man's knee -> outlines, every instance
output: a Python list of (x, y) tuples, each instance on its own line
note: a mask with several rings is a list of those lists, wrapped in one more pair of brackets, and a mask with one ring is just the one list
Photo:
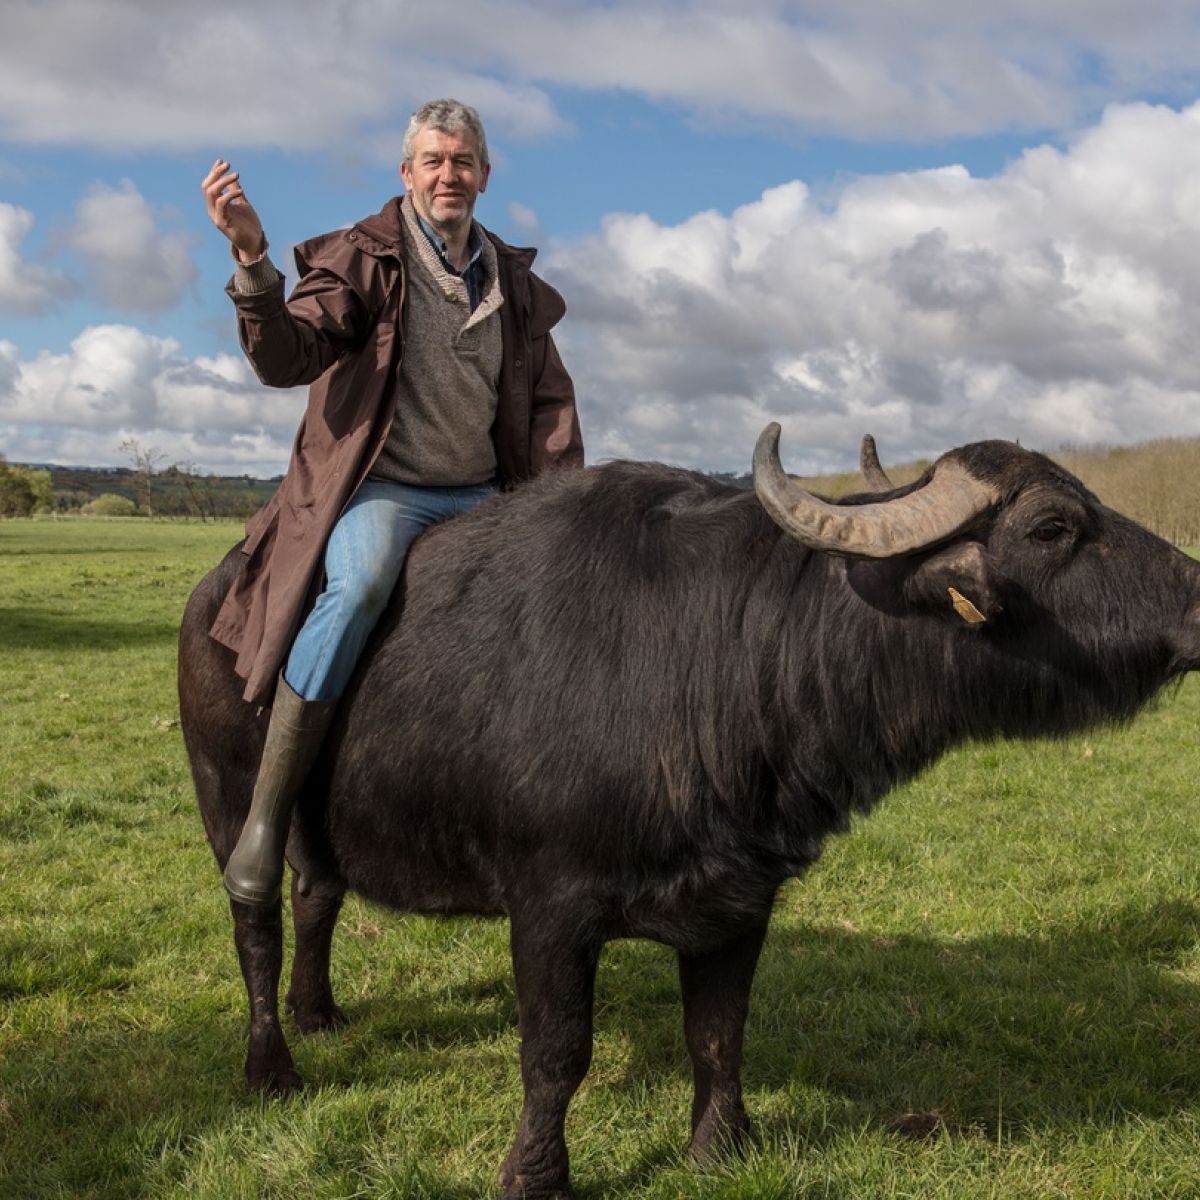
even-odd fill
[(399, 575), (400, 562), (392, 561), (364, 574), (360, 587), (359, 603), (362, 609), (373, 618), (377, 618), (387, 606)]
[(393, 590), (402, 564), (393, 556), (380, 555), (363, 557), (355, 565), (355, 569), (339, 579), (329, 581), (329, 590), (339, 594), (340, 603), (357, 614), (378, 617), (386, 606)]

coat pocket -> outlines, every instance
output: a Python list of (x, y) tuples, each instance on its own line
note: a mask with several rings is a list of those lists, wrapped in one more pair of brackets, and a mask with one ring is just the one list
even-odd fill
[(287, 534), (296, 539), (303, 539), (310, 535), (315, 523), (314, 499), (309, 499), (300, 503), (287, 502), (287, 507), (290, 513), (291, 527)]

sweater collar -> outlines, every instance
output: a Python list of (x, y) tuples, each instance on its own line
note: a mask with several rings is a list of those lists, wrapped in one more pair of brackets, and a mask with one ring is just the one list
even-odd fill
[(413, 204), (412, 211), (422, 232), (446, 265), (448, 270), (460, 275), (465, 274), (483, 255), (483, 238), (480, 227), (477, 222), (472, 221), (467, 245), (468, 259), (465, 269), (459, 271), (451, 265), (448, 256), (448, 242), (424, 218)]
[[(365, 252), (379, 254), (400, 253), (404, 238), (404, 222), (400, 208), (404, 196), (393, 196), (379, 212), (364, 218), (356, 223), (355, 230), (375, 244), (366, 244), (360, 235), (359, 244)], [(537, 253), (536, 249), (510, 246), (484, 227), (476, 223), (476, 227), (491, 241), (500, 257), (511, 260), (514, 266), (530, 269)]]

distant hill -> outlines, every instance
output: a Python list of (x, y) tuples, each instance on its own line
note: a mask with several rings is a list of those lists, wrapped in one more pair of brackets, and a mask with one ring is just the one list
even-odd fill
[[(184, 516), (202, 519), (225, 517), (244, 519), (258, 509), (271, 495), (283, 476), (265, 480), (249, 476), (225, 476), (202, 474), (170, 467), (152, 474), (150, 482), (150, 505), (155, 516)], [(58, 511), (71, 511), (104, 494), (122, 495), (145, 508), (145, 476), (131, 468), (64, 466), (49, 464), (20, 464), (50, 471)]]
[[(1156, 440), (1129, 447), (1062, 447), (1048, 454), (1076, 475), (1109, 506), (1135, 519), (1177, 545), (1200, 546), (1200, 439), (1194, 438)], [(171, 467), (151, 476), (151, 502), (154, 515), (200, 518), (227, 517), (245, 519), (268, 499), (283, 476), (267, 480), (246, 476), (201, 475)], [(123, 495), (144, 508), (145, 479), (131, 468), (63, 466), (44, 464), (11, 464), (50, 471), (58, 511), (72, 511), (103, 494)], [(832, 499), (866, 487), (857, 471), (800, 478), (801, 484)], [(885, 462), (886, 470), (897, 487), (914, 479), (930, 464), (926, 459), (899, 463)], [(719, 473), (716, 477), (741, 488), (752, 486), (749, 474)]]

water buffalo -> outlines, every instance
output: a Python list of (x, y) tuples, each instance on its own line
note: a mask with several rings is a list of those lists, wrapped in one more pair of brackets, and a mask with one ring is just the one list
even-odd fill
[[(619, 936), (654, 938), (678, 950), (687, 1048), (694, 1072), (691, 1151), (698, 1157), (744, 1140), (749, 1127), (738, 1076), (749, 991), (777, 888), (817, 859), (824, 837), (964, 739), (1056, 735), (1128, 717), (1175, 676), (1200, 665), (1200, 565), (1101, 502), (1048, 458), (995, 440), (948, 452), (914, 485), (824, 503), (783, 474), (773, 425), (755, 450), (755, 492), (661, 465), (620, 462), (541, 479), (424, 535), (362, 665), (294, 819), (289, 846), (296, 948), (288, 1002), (302, 1031), (340, 1022), (327, 971), (333, 927), (346, 888), (384, 905), (417, 912), (507, 915), (519, 1013), (524, 1103), (514, 1144), (500, 1174), (506, 1197), (568, 1195), (564, 1113), (591, 1060), (593, 980), (603, 943)], [(183, 622), (179, 666), (182, 721), (206, 831), (222, 867), (247, 809), (265, 722), (243, 703), (230, 654), (205, 634), (242, 558), (236, 548), (194, 591)], [(284, 1092), (299, 1083), (276, 1013), (282, 945), (281, 911), (232, 903), (236, 943), (250, 1002), (249, 1084)]]

